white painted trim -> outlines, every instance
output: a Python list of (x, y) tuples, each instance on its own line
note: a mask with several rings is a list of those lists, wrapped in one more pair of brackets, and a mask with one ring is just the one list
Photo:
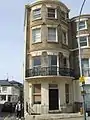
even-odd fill
[(58, 25), (46, 25), (47, 27), (56, 28), (57, 28)]
[[(84, 21), (88, 20), (88, 18), (81, 18), (80, 21)], [(74, 22), (79, 22), (79, 19), (78, 19)]]
[(81, 35), (76, 35), (76, 37), (80, 37), (89, 36), (89, 34), (79, 34)]
[(57, 9), (55, 9), (55, 19), (57, 19)]
[(41, 25), (33, 27), (32, 26), (32, 31), (34, 29), (41, 28)]
[(59, 52), (62, 52), (64, 56), (69, 57), (69, 51), (62, 50), (60, 51), (56, 50), (58, 51), (54, 50), (43, 50), (39, 51), (34, 51), (27, 54), (30, 54), (32, 56), (41, 56), (43, 52), (47, 52), (47, 55), (58, 55)]
[[(86, 47), (81, 47), (81, 49), (85, 48), (83, 49), (87, 48), (90, 49), (90, 47), (88, 46), (84, 46)], [(70, 51), (75, 51), (79, 49), (77, 48), (73, 49), (70, 49)]]

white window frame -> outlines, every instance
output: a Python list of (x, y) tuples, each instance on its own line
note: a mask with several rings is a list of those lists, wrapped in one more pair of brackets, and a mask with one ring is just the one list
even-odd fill
[(79, 38), (79, 35), (77, 38), (77, 42), (78, 40), (80, 45), (80, 38), (81, 37), (86, 37), (87, 43), (87, 45), (85, 46), (80, 46), (80, 48), (84, 48), (89, 47), (88, 36), (86, 35), (82, 35), (81, 34)]
[[(47, 17), (51, 19), (57, 19), (57, 9), (55, 8), (47, 7)], [(55, 9), (55, 17), (49, 17), (48, 14), (48, 9)]]
[(85, 27), (81, 29), (79, 29), (79, 21), (77, 21), (77, 31), (82, 30), (88, 29), (87, 28), (87, 24), (86, 20), (82, 19), (81, 18), (80, 22), (83, 21), (85, 22)]
[(49, 26), (47, 27), (50, 28), (55, 28), (56, 30), (56, 40), (51, 40), (47, 39), (48, 42), (58, 42), (58, 36), (57, 31), (57, 27)]
[(33, 41), (33, 35), (32, 36), (32, 43), (37, 43), (41, 42), (41, 26), (35, 26), (37, 27), (32, 27), (32, 34), (33, 34), (33, 30), (36, 29), (40, 29), (40, 40), (39, 41), (35, 40), (37, 41)]

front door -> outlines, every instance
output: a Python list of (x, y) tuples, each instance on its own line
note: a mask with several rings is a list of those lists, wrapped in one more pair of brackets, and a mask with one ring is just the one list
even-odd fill
[(58, 110), (59, 109), (58, 100), (59, 102), (58, 97), (58, 89), (49, 89), (49, 110)]

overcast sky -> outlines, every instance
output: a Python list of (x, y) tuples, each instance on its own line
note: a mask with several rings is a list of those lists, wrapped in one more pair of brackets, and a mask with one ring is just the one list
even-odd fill
[[(25, 4), (33, 2), (33, 0), (32, 1), (28, 0), (0, 0), (0, 79), (2, 80), (7, 78), (8, 75), (9, 80), (11, 80), (13, 79), (20, 82), (23, 82), (22, 68), (23, 64), (23, 55), (24, 37), (23, 27), (24, 17), (24, 6)], [(64, 2), (70, 10), (70, 17), (74, 16), (79, 14), (80, 8), (83, 0), (62, 0), (63, 4)], [(84, 7), (83, 12), (84, 13), (90, 13), (90, 0), (87, 0)]]

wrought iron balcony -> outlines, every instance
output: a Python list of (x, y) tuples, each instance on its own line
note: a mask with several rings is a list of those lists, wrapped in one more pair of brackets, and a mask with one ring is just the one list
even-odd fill
[(74, 77), (74, 71), (72, 69), (68, 68), (62, 68), (54, 66), (50, 66), (52, 67), (35, 67), (31, 69), (27, 69), (26, 71), (26, 75), (24, 76), (28, 77), (39, 76), (45, 76), (54, 75), (59, 76), (57, 75), (62, 76), (69, 76)]

